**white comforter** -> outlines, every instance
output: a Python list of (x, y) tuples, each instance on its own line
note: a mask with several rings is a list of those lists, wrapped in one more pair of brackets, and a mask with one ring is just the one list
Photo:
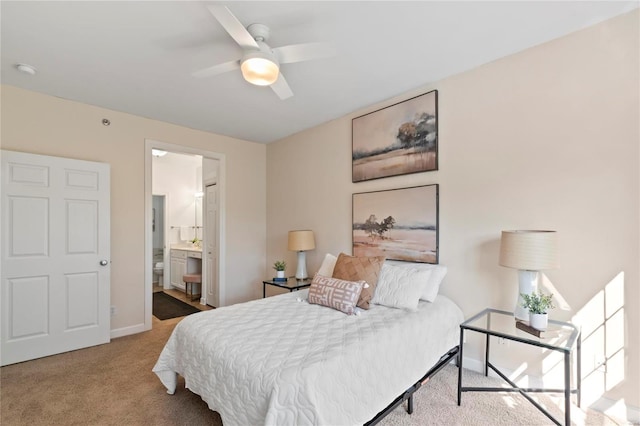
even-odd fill
[(224, 425), (360, 425), (368, 421), (425, 374), (445, 352), (459, 343), (459, 325), (463, 320), (463, 314), (451, 300), (439, 295), (433, 303), (421, 301), (418, 311), (412, 312), (375, 305), (370, 310), (351, 316), (323, 306), (311, 305), (306, 302), (307, 291), (300, 291), (190, 315), (177, 325), (153, 369), (170, 393), (174, 393), (178, 374), (185, 378), (186, 387), (197, 394), (221, 415)]

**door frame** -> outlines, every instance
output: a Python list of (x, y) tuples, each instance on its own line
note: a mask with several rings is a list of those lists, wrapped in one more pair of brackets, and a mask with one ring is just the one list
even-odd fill
[[(225, 251), (226, 229), (225, 225), (226, 221), (226, 155), (221, 153), (149, 139), (145, 139), (144, 156), (145, 161), (144, 172), (144, 191), (145, 215), (144, 219), (145, 227), (145, 252), (144, 257), (145, 271), (144, 298), (145, 302), (144, 329), (148, 330), (152, 329), (152, 289), (153, 271), (151, 266), (153, 257), (152, 212), (152, 149), (159, 149), (174, 153), (197, 155), (207, 158), (218, 160), (219, 164), (217, 184), (219, 185), (219, 215), (218, 220), (219, 228), (217, 245), (219, 249), (218, 270), (219, 302), (222, 307), (225, 303), (226, 249)], [(204, 269), (203, 274), (208, 273)]]

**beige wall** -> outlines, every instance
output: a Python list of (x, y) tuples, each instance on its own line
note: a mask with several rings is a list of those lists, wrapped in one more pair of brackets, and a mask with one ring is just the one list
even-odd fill
[[(261, 297), (260, 286), (265, 267), (266, 215), (266, 149), (265, 145), (235, 139), (74, 102), (2, 85), (1, 100), (1, 145), (2, 149), (110, 163), (111, 167), (111, 234), (112, 272), (111, 304), (117, 307), (117, 315), (112, 318), (112, 330), (135, 329), (144, 323), (144, 237), (144, 156), (145, 138), (224, 154), (226, 159), (226, 299), (229, 304)], [(109, 128), (101, 124), (103, 117), (111, 121)]]
[[(486, 307), (513, 309), (517, 292), (516, 271), (498, 266), (499, 237), (502, 229), (553, 229), (560, 232), (560, 269), (545, 273), (572, 307), (571, 311), (554, 310), (551, 318), (570, 319), (575, 315), (592, 320), (584, 326), (585, 348), (582, 371), (592, 392), (590, 402), (605, 391), (605, 397), (640, 408), (640, 329), (637, 305), (640, 301), (639, 196), (639, 75), (638, 11), (401, 95), (267, 146), (267, 266), (282, 257), (295, 269), (294, 253), (286, 251), (287, 230), (305, 228), (315, 230), (317, 249), (307, 254), (309, 272), (317, 270), (325, 253), (351, 252), (351, 193), (437, 183), (440, 187), (440, 260), (450, 268), (441, 291), (459, 304), (467, 317)], [(351, 184), (351, 118), (434, 89), (439, 90), (439, 171)], [(522, 365), (518, 348), (496, 349), (499, 364), (513, 371)], [(593, 370), (593, 359), (600, 352), (612, 360), (607, 375)], [(479, 341), (471, 338), (467, 354), (474, 359), (482, 359)], [(619, 297), (617, 306), (602, 300), (606, 290), (609, 302)]]

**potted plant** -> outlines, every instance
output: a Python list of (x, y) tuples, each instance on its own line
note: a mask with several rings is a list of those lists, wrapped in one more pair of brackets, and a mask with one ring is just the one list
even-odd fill
[(555, 307), (552, 300), (553, 294), (546, 295), (541, 292), (535, 293), (536, 292), (529, 294), (521, 294), (523, 301), (521, 306), (529, 311), (530, 322), (530, 326), (539, 330), (546, 330), (548, 323), (548, 310)]
[(279, 278), (284, 278), (285, 276), (286, 262), (282, 260), (279, 260), (274, 263), (273, 267), (276, 271), (276, 277)]

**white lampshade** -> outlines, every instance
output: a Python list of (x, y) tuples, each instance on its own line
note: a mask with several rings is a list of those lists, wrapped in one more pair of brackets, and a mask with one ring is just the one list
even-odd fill
[(294, 231), (289, 231), (288, 236), (288, 250), (295, 251), (302, 251), (311, 250), (315, 248), (315, 241), (313, 231), (309, 230), (296, 230)]
[(260, 51), (254, 51), (247, 53), (241, 62), (241, 72), (246, 81), (255, 85), (266, 86), (273, 84), (277, 80), (279, 73), (279, 66), (276, 59), (267, 53)]
[(512, 231), (502, 231), (499, 262), (501, 266), (522, 270), (537, 271), (558, 268), (557, 255), (557, 231), (535, 230), (514, 230)]
[(541, 230), (514, 230), (512, 231), (502, 231), (499, 261), (500, 266), (518, 269), (518, 295), (514, 311), (514, 315), (517, 320), (529, 320), (529, 311), (522, 307), (522, 294), (531, 294), (536, 292), (539, 275), (538, 271), (557, 268), (557, 232)]

